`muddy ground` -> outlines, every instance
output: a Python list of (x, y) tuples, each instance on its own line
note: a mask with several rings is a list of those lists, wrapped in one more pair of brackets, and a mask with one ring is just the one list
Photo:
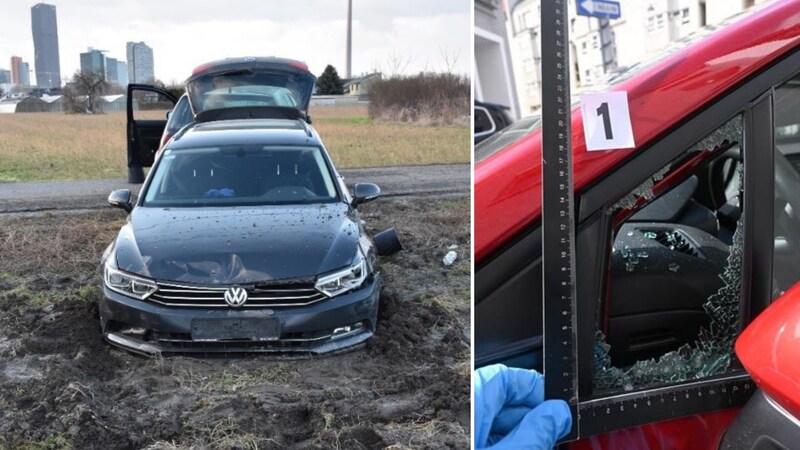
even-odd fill
[[(371, 234), (396, 224), (407, 250), (381, 260), (384, 280), (377, 333), (363, 349), (337, 356), (279, 360), (266, 356), (240, 359), (146, 358), (113, 349), (101, 340), (97, 309), (100, 281), (97, 261), (125, 218), (120, 210), (26, 218), (0, 218), (0, 448), (117, 448), (134, 449), (217, 448), (268, 449), (277, 448), (469, 448), (469, 328), (470, 324), (469, 205), (468, 198), (431, 198), (383, 199), (361, 207)], [(443, 267), (442, 258), (454, 244), (459, 257), (453, 266)]]

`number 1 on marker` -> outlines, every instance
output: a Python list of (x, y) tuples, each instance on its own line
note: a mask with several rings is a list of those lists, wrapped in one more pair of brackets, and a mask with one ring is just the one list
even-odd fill
[(613, 140), (613, 135), (610, 118), (609, 111), (608, 102), (603, 102), (597, 109), (597, 115), (602, 117), (604, 126), (605, 136), (606, 140)]

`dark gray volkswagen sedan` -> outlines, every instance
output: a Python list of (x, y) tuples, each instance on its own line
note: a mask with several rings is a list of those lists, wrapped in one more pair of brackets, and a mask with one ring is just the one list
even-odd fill
[[(375, 184), (357, 184), (350, 195), (318, 135), (307, 122), (307, 101), (290, 108), (292, 100), (300, 97), (269, 68), (271, 88), (263, 89), (263, 79), (253, 81), (253, 72), (227, 69), (219, 77), (211, 70), (196, 77), (209, 86), (229, 85), (221, 93), (193, 90), (193, 77), (187, 84), (196, 122), (184, 128), (160, 151), (136, 201), (128, 190), (113, 191), (108, 202), (130, 212), (129, 219), (103, 256), (104, 286), (100, 309), (102, 330), (106, 341), (129, 350), (147, 354), (239, 352), (294, 352), (327, 353), (360, 344), (372, 336), (376, 326), (380, 279), (375, 269), (376, 249), (365, 233), (356, 207), (379, 196), (380, 190)], [(283, 102), (281, 109), (259, 103), (269, 96)], [(232, 92), (234, 104), (224, 104), (224, 94)], [(215, 104), (203, 97), (215, 95)], [(203, 105), (222, 105), (204, 109)]]

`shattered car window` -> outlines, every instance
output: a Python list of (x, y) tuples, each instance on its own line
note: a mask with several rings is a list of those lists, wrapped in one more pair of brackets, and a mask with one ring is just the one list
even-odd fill
[[(744, 185), (741, 143), (742, 129), (741, 115), (720, 127), (687, 151), (682, 157), (658, 171), (614, 205), (611, 214), (640, 206), (639, 211), (621, 224), (614, 238), (610, 263), (608, 294), (595, 335), (593, 362), (593, 384), (595, 391), (629, 391), (659, 384), (687, 381), (722, 374), (735, 369), (733, 345), (739, 331), (741, 280), (744, 235), (741, 197)], [(680, 159), (710, 151), (700, 167), (686, 174), (687, 178), (656, 199), (653, 188), (680, 165)]]

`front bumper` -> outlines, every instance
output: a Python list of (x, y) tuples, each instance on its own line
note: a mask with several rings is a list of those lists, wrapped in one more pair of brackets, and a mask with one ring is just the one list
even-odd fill
[[(99, 304), (99, 309), (103, 336), (110, 344), (135, 352), (148, 355), (198, 354), (217, 353), (252, 353), (321, 354), (341, 351), (363, 343), (374, 334), (377, 318), (380, 287), (380, 274), (375, 274), (357, 290), (307, 306), (245, 309), (171, 307), (127, 297), (103, 287), (104, 295)], [(247, 339), (200, 341), (192, 340), (192, 320), (197, 319), (269, 319), (276, 318), (280, 324), (280, 336), (271, 340), (251, 340)]]

